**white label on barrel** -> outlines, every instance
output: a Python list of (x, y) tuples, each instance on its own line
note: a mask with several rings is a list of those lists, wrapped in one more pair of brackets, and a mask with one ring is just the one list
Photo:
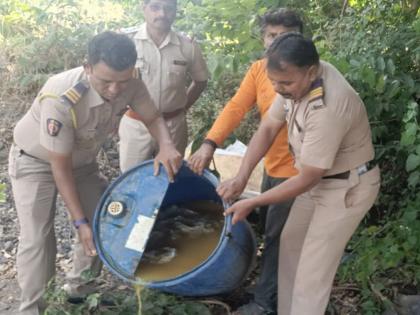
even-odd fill
[(134, 226), (132, 230), (129, 235), (128, 239), (125, 245), (126, 248), (134, 250), (140, 252), (144, 252), (145, 246), (148, 239), (151, 231), (153, 227), (156, 217), (150, 217), (139, 215), (138, 221)]

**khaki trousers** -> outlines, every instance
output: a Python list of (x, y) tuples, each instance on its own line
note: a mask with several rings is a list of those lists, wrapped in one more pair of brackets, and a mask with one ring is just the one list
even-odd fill
[(309, 192), (297, 197), (290, 212), (288, 220), (281, 235), (280, 248), (278, 281), (278, 315), (324, 315), (327, 306), (335, 274), (346, 245), (362, 219), (374, 203), (379, 191), (380, 181), (380, 173), (377, 167), (360, 176), (355, 169), (351, 171), (349, 179), (324, 179)]
[[(146, 126), (140, 121), (124, 115), (120, 122), (119, 131), (119, 136), (120, 140), (119, 147), (120, 169), (124, 172), (133, 167), (147, 160), (154, 158), (158, 152), (158, 144), (150, 134)], [(182, 113), (170, 119), (164, 119), (167, 125), (172, 139), (177, 149), (181, 154), (183, 156), (188, 143), (188, 129), (185, 114)]]
[[(41, 314), (46, 306), (42, 299), (47, 284), (55, 274), (56, 248), (56, 240), (54, 230), (54, 219), (56, 207), (57, 189), (48, 163), (21, 153), (17, 146), (12, 146), (9, 157), (9, 173), (11, 180), (15, 204), (18, 216), (20, 228), (19, 244), (17, 254), (17, 266), (18, 282), (21, 289), (21, 295), (20, 314), (31, 315)], [(96, 165), (90, 164), (74, 171), (77, 189), (83, 209), (88, 219), (92, 222), (95, 208), (99, 199), (107, 185), (106, 181), (99, 173)], [(73, 251), (73, 266), (71, 272), (67, 275), (69, 282), (75, 286), (82, 284), (81, 274), (84, 270), (91, 269), (94, 274), (100, 274), (101, 264), (98, 257), (92, 258), (85, 255), (81, 244), (77, 238)]]

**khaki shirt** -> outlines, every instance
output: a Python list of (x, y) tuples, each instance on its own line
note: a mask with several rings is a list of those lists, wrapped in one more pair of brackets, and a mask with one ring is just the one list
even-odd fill
[(322, 80), (322, 97), (314, 97), (319, 90), (310, 92), (301, 101), (293, 101), (278, 94), (269, 112), (270, 117), (282, 121), (287, 120), (289, 141), (292, 150), (295, 156), (296, 166), (300, 170), (302, 164), (328, 170), (326, 176), (340, 173), (353, 169), (374, 158), (374, 152), (371, 137), (371, 132), (365, 107), (362, 101), (356, 92), (339, 72), (331, 64), (321, 61), (319, 71), (319, 76)]
[[(23, 149), (26, 153), (48, 162), (48, 154), (47, 150), (62, 154), (72, 153), (73, 167), (79, 167), (94, 162), (101, 147), (107, 138), (117, 131), (119, 122), (128, 104), (140, 115), (146, 124), (153, 121), (159, 114), (154, 105), (143, 82), (139, 78), (130, 80), (128, 87), (117, 99), (111, 102), (105, 100), (90, 86), (78, 102), (73, 106), (53, 97), (39, 98), (44, 94), (50, 94), (60, 96), (77, 83), (82, 80), (89, 86), (88, 79), (82, 67), (78, 67), (51, 77), (45, 84), (29, 110), (17, 124), (14, 130), (14, 141), (19, 148)], [(55, 123), (55, 131), (51, 136), (51, 120)], [(71, 118), (74, 113), (75, 119)]]
[(163, 113), (168, 113), (180, 109), (185, 108), (187, 101), (187, 87), (188, 77), (197, 82), (208, 80), (209, 76), (208, 70), (200, 49), (196, 42), (171, 30), (160, 46), (158, 48), (149, 36), (146, 29), (146, 24), (142, 24), (136, 31), (126, 35), (131, 36), (135, 43), (137, 51), (138, 58), (136, 66), (140, 68), (142, 77), (157, 108)]

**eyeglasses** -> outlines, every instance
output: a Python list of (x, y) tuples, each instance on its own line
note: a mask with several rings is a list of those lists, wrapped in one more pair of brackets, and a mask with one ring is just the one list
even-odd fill
[(172, 13), (176, 12), (177, 7), (176, 6), (176, 5), (163, 4), (159, 3), (151, 3), (148, 5), (152, 12), (157, 12), (162, 10), (167, 13)]

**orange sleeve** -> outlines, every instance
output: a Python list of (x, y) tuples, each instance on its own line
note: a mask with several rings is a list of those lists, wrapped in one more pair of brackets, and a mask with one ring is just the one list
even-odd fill
[(251, 109), (255, 104), (257, 96), (256, 75), (257, 69), (257, 65), (255, 62), (247, 72), (237, 92), (225, 106), (223, 110), (219, 115), (208, 133), (206, 138), (212, 140), (218, 145), (222, 145), (224, 141), (240, 123), (243, 118)]

